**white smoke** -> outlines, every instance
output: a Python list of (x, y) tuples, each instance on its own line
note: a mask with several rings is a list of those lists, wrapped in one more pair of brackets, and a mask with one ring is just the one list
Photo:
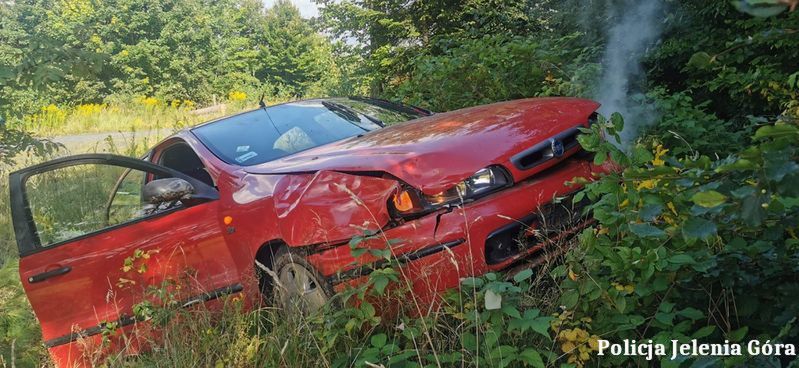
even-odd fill
[(613, 1), (616, 5), (609, 8), (609, 19), (617, 21), (608, 30), (606, 47), (602, 62), (603, 72), (595, 97), (602, 105), (599, 112), (608, 117), (614, 112), (620, 112), (624, 118), (625, 125), (621, 134), (622, 146), (627, 146), (636, 139), (641, 128), (654, 122), (656, 118), (654, 109), (635, 96), (640, 94), (645, 83), (645, 74), (642, 68), (641, 61), (650, 47), (658, 41), (662, 32), (663, 18), (663, 6), (660, 0), (626, 0), (622, 1)]

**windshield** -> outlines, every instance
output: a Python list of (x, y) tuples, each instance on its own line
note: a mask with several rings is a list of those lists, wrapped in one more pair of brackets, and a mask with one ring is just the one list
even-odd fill
[[(255, 165), (277, 159), (304, 150), (368, 132), (380, 128), (384, 121), (356, 109), (348, 103), (342, 103), (345, 99), (329, 99), (325, 100), (294, 102), (251, 111), (197, 127), (193, 131), (198, 137), (214, 154), (227, 163), (245, 166)], [(398, 115), (386, 120), (391, 123), (418, 117), (402, 113), (402, 118)], [(388, 118), (387, 114), (380, 114), (380, 118)], [(374, 106), (375, 109), (387, 110), (381, 107)]]

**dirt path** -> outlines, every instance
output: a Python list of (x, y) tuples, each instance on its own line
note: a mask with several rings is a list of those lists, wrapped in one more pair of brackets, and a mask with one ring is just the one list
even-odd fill
[[(176, 130), (168, 128), (135, 132), (122, 131), (87, 133), (49, 137), (45, 137), (53, 141), (64, 145), (69, 153), (98, 152), (107, 151), (108, 147), (107, 139), (110, 139), (116, 147), (123, 148), (129, 146), (133, 140), (140, 141), (147, 139), (146, 145), (150, 146), (171, 135)], [(225, 115), (228, 107), (226, 104), (217, 104), (211, 106), (191, 111), (191, 114), (200, 116), (206, 119), (210, 119)]]

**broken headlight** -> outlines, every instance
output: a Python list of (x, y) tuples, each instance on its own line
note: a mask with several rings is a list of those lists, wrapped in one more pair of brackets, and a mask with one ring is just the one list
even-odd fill
[(434, 195), (425, 195), (413, 190), (405, 189), (394, 195), (392, 202), (395, 210), (401, 215), (411, 215), (425, 213), (441, 208), (447, 205), (471, 201), (511, 185), (512, 181), (509, 172), (498, 166), (491, 166), (480, 170), (470, 177), (445, 191)]

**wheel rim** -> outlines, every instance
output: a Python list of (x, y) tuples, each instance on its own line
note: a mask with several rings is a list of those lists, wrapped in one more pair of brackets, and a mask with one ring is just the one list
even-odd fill
[(327, 301), (327, 297), (322, 287), (317, 280), (313, 273), (301, 265), (295, 263), (291, 263), (282, 267), (278, 275), (279, 280), (282, 287), (277, 287), (280, 304), (285, 309), (297, 309), (305, 314), (319, 310)]

